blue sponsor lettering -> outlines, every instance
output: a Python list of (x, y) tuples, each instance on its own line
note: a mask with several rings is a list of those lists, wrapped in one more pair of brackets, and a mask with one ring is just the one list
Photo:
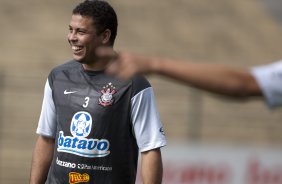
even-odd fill
[(57, 151), (60, 152), (64, 152), (73, 154), (86, 157), (104, 157), (110, 154), (109, 147), (110, 145), (108, 140), (104, 139), (89, 139), (82, 137), (78, 137), (64, 136), (64, 132), (60, 130), (58, 140), (58, 146)]

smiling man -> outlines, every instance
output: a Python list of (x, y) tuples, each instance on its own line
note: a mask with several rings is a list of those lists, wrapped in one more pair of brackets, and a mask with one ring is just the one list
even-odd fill
[(127, 81), (121, 81), (105, 74), (104, 70), (108, 63), (106, 60), (98, 60), (95, 54), (96, 47), (107, 46), (113, 47), (117, 31), (117, 17), (115, 11), (107, 2), (98, 0), (83, 1), (74, 9), (69, 26), (68, 41), (72, 50), (73, 60), (54, 68), (49, 75), (45, 87), (42, 109), (37, 129), (38, 138), (33, 153), (30, 184), (55, 184), (78, 183), (113, 184), (134, 184), (136, 176), (138, 153), (141, 152), (141, 171), (144, 184), (159, 184), (162, 180), (162, 164), (160, 148), (167, 145), (155, 102), (152, 88), (147, 80), (142, 77), (137, 77)]

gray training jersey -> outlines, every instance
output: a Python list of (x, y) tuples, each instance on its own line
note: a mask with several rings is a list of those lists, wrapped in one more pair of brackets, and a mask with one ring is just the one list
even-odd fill
[(80, 183), (105, 184), (134, 184), (136, 176), (138, 152), (142, 152), (165, 146), (166, 142), (162, 127), (156, 107), (152, 89), (148, 81), (141, 77), (137, 77), (129, 81), (120, 81), (101, 72), (85, 71), (80, 63), (75, 61), (71, 61), (52, 70), (46, 82), (42, 109), (38, 126), (37, 133), (44, 136), (52, 136), (55, 140), (54, 155), (46, 183), (53, 184)]

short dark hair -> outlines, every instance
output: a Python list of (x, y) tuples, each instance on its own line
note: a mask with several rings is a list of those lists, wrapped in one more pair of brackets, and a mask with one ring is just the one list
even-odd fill
[(102, 33), (108, 28), (111, 32), (110, 42), (111, 46), (113, 46), (117, 33), (118, 22), (116, 13), (112, 6), (107, 2), (102, 0), (85, 0), (85, 1), (79, 4), (74, 8), (72, 13), (75, 14), (73, 15), (78, 14), (82, 16), (89, 16), (93, 18), (94, 24), (95, 27), (97, 31), (97, 35), (101, 34)]

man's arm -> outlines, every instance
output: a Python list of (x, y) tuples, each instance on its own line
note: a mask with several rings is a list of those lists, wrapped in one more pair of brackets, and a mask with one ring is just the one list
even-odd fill
[(158, 149), (154, 149), (149, 151), (143, 152), (141, 154), (141, 172), (142, 176), (143, 184), (160, 184), (162, 183), (163, 169), (162, 163), (161, 152), (159, 148)]
[(98, 55), (103, 58), (107, 58), (114, 61), (107, 67), (107, 72), (111, 74), (117, 75), (118, 78), (127, 79), (137, 74), (145, 74), (154, 73), (174, 79), (184, 83), (187, 85), (211, 92), (232, 97), (240, 97), (240, 98), (252, 96), (262, 96), (262, 92), (255, 79), (247, 69), (239, 69), (221, 65), (209, 64), (202, 64), (185, 61), (154, 57), (148, 57), (127, 52), (116, 53), (112, 50), (107, 48), (101, 48), (96, 51)]
[(39, 136), (36, 143), (33, 153), (32, 163), (31, 170), (30, 180), (30, 184), (44, 184), (46, 180), (51, 162), (52, 160), (54, 148), (54, 139), (49, 137)]
[(232, 68), (224, 65), (204, 64), (180, 61), (168, 59), (154, 58), (149, 58), (146, 62), (150, 63), (150, 72), (155, 73), (175, 79), (193, 87), (218, 94), (224, 95), (232, 97), (241, 97), (239, 98), (254, 96), (262, 96), (262, 92), (256, 80), (250, 72), (249, 70), (243, 69)]

